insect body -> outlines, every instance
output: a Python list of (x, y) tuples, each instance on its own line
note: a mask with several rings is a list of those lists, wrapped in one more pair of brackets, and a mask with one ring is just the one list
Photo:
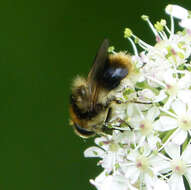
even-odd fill
[(102, 44), (96, 56), (92, 67), (88, 75), (87, 79), (78, 76), (73, 83), (72, 89), (72, 93), (70, 99), (71, 106), (70, 107), (70, 113), (75, 132), (80, 136), (84, 138), (90, 137), (96, 134), (100, 134), (105, 132), (106, 128), (103, 124), (108, 121), (111, 113), (111, 104), (115, 99), (112, 94), (119, 85), (122, 80), (129, 75), (132, 69), (131, 58), (130, 56), (122, 52), (114, 54), (108, 54), (109, 41), (105, 39)]

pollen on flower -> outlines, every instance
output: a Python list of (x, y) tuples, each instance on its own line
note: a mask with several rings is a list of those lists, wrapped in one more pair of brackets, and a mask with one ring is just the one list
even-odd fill
[(120, 147), (119, 144), (113, 143), (111, 143), (109, 147), (109, 150), (112, 152), (117, 152)]
[(161, 19), (160, 23), (162, 26), (166, 26), (166, 20), (165, 19)]
[(181, 117), (180, 116), (179, 123), (180, 128), (182, 128), (184, 130), (190, 130), (191, 128), (191, 120), (190, 116), (186, 115), (185, 115)]
[(168, 84), (166, 85), (167, 87), (167, 93), (171, 96), (175, 96), (176, 95), (178, 91), (178, 87), (177, 84), (173, 84), (173, 85)]
[(136, 163), (136, 167), (141, 170), (144, 171), (146, 171), (148, 168), (149, 167), (148, 160), (146, 157), (142, 156), (141, 156), (137, 158)]
[(131, 29), (127, 28), (126, 28), (124, 32), (124, 37), (126, 38), (131, 37), (133, 33)]
[(186, 166), (184, 162), (181, 160), (173, 160), (171, 164), (172, 169), (176, 174), (180, 175), (184, 175), (186, 170)]
[(149, 164), (149, 159), (146, 157), (142, 155), (140, 156), (138, 156), (136, 160), (136, 166), (139, 171), (143, 173), (145, 173), (152, 177), (154, 176), (152, 175), (154, 175), (152, 170), (151, 169), (150, 162)]
[(158, 20), (155, 25), (154, 25), (158, 32), (159, 30), (159, 32), (162, 31), (163, 31), (163, 26)]
[(142, 135), (146, 136), (150, 134), (151, 133), (153, 129), (152, 124), (151, 122), (147, 120), (143, 120), (140, 124), (140, 131)]
[(145, 21), (147, 21), (149, 18), (150, 17), (146, 15), (142, 15), (141, 18)]
[(115, 49), (115, 47), (114, 46), (110, 46), (108, 49), (108, 51), (109, 53), (113, 53)]

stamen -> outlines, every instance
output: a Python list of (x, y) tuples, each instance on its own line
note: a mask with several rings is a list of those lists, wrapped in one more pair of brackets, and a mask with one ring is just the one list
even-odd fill
[(111, 126), (110, 128), (122, 131), (130, 131), (130, 129), (126, 127), (119, 127)]
[(171, 96), (168, 100), (163, 107), (164, 107), (164, 110), (168, 110), (169, 109), (172, 102), (174, 101), (175, 97), (176, 96)]
[(175, 118), (176, 119), (178, 119), (178, 117), (174, 114), (172, 112), (168, 111), (165, 109), (160, 107), (159, 109), (169, 115)]
[(168, 177), (159, 173), (158, 171), (157, 174), (160, 178), (161, 178), (166, 181), (168, 180)]
[[(152, 48), (152, 46), (143, 41), (133, 34), (132, 33), (132, 37), (133, 37), (135, 41), (137, 41), (139, 45), (144, 49), (147, 50)], [(143, 46), (141, 46), (141, 45), (142, 45)]]
[(154, 27), (152, 23), (150, 21), (148, 16), (144, 15), (142, 15), (141, 18), (148, 23), (155, 36), (158, 36), (158, 32), (157, 31)]
[(154, 78), (149, 76), (145, 76), (147, 79), (152, 80), (152, 81), (157, 83), (162, 86), (162, 87), (167, 88), (166, 84), (165, 84), (162, 82)]
[(137, 149), (141, 148), (145, 141), (145, 136), (142, 136), (142, 137), (139, 143), (136, 147), (135, 150), (139, 150)]
[(133, 144), (135, 148), (136, 146), (136, 138), (134, 130), (133, 132)]
[(144, 117), (143, 113), (142, 113), (137, 105), (135, 105), (136, 108), (138, 112), (142, 119), (144, 119)]
[(138, 51), (135, 44), (131, 38), (129, 36), (128, 39), (130, 42), (133, 48), (135, 56), (139, 57), (138, 56)]
[(160, 31), (159, 33), (161, 37), (163, 40), (167, 40), (168, 38), (165, 32), (164, 31)]
[(177, 129), (171, 134), (170, 138), (169, 136), (168, 138), (164, 144), (163, 143), (162, 147), (159, 147), (161, 148), (157, 151), (160, 152), (170, 141), (174, 138), (175, 138), (176, 135), (179, 131), (179, 129)]
[(174, 19), (172, 15), (170, 15), (171, 21), (171, 29), (169, 41), (170, 39), (171, 41), (174, 35)]
[(108, 49), (109, 54), (110, 53), (116, 54), (118, 53), (114, 51), (115, 49), (115, 47), (114, 46), (110, 46)]
[[(130, 41), (132, 43), (130, 39), (129, 38), (133, 37), (134, 38), (134, 42), (139, 44), (141, 48), (142, 47), (144, 50), (148, 50), (148, 49), (153, 47), (143, 41), (133, 34), (132, 30), (128, 28), (125, 28), (124, 34), (124, 38), (128, 38)], [(134, 51), (136, 52), (135, 49)]]
[(170, 35), (171, 33), (171, 32), (169, 28), (165, 25), (166, 26), (164, 26), (166, 30)]

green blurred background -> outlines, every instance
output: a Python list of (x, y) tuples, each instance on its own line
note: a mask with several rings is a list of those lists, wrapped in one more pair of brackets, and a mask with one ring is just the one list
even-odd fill
[(138, 0), (130, 1), (92, 1), (86, 0), (82, 1), (64, 0), (35, 0), (31, 1), (17, 0), (0, 1), (0, 115), (0, 149), (1, 153), (0, 158), (0, 190), (51, 190), (76, 189), (80, 190), (93, 189), (95, 188), (89, 184), (89, 179), (97, 176), (102, 170), (96, 166), (97, 159), (87, 159), (83, 157), (83, 151), (93, 144), (93, 139), (87, 140), (82, 140), (74, 134), (72, 128), (68, 125), (69, 121), (68, 108), (68, 99), (70, 91), (70, 84), (75, 75), (79, 73), (86, 76), (89, 70), (97, 50), (100, 44), (105, 37), (109, 38), (112, 44), (119, 50), (128, 49), (131, 53), (132, 49), (127, 40), (123, 39), (123, 34), (124, 28), (128, 26), (140, 37), (146, 41), (152, 43), (154, 42), (154, 38), (148, 26), (139, 18), (143, 14), (149, 15), (152, 21), (155, 22), (161, 18), (169, 18), (164, 14), (164, 9), (167, 4), (177, 3), (191, 10), (191, 4), (190, 0), (174, 1), (168, 1), (162, 0), (154, 1), (142, 1)]

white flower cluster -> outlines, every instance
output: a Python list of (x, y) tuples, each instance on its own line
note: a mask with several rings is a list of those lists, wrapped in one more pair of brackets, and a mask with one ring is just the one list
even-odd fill
[[(187, 10), (177, 5), (167, 5), (166, 12), (170, 15), (171, 21), (171, 25), (169, 29), (164, 19), (153, 25), (147, 16), (141, 16), (148, 23), (156, 38), (156, 44), (152, 46), (146, 43), (133, 34), (130, 29), (125, 29), (125, 37), (129, 39), (133, 46), (135, 55), (132, 57), (136, 69), (133, 75), (125, 83), (126, 87), (119, 96), (122, 100), (128, 101), (125, 105), (117, 107), (115, 111), (119, 118), (117, 123), (115, 119), (107, 126), (114, 129), (112, 135), (106, 135), (95, 139), (96, 146), (88, 148), (85, 152), (85, 157), (100, 157), (98, 164), (102, 166), (104, 171), (94, 180), (89, 181), (99, 190), (183, 190), (191, 187), (191, 143), (190, 145), (191, 135), (191, 64), (190, 60), (191, 52), (191, 16)], [(174, 17), (179, 18), (183, 30), (176, 32), (174, 30)], [(143, 52), (138, 54), (135, 43), (143, 48)], [(139, 100), (133, 102), (132, 99)]]

